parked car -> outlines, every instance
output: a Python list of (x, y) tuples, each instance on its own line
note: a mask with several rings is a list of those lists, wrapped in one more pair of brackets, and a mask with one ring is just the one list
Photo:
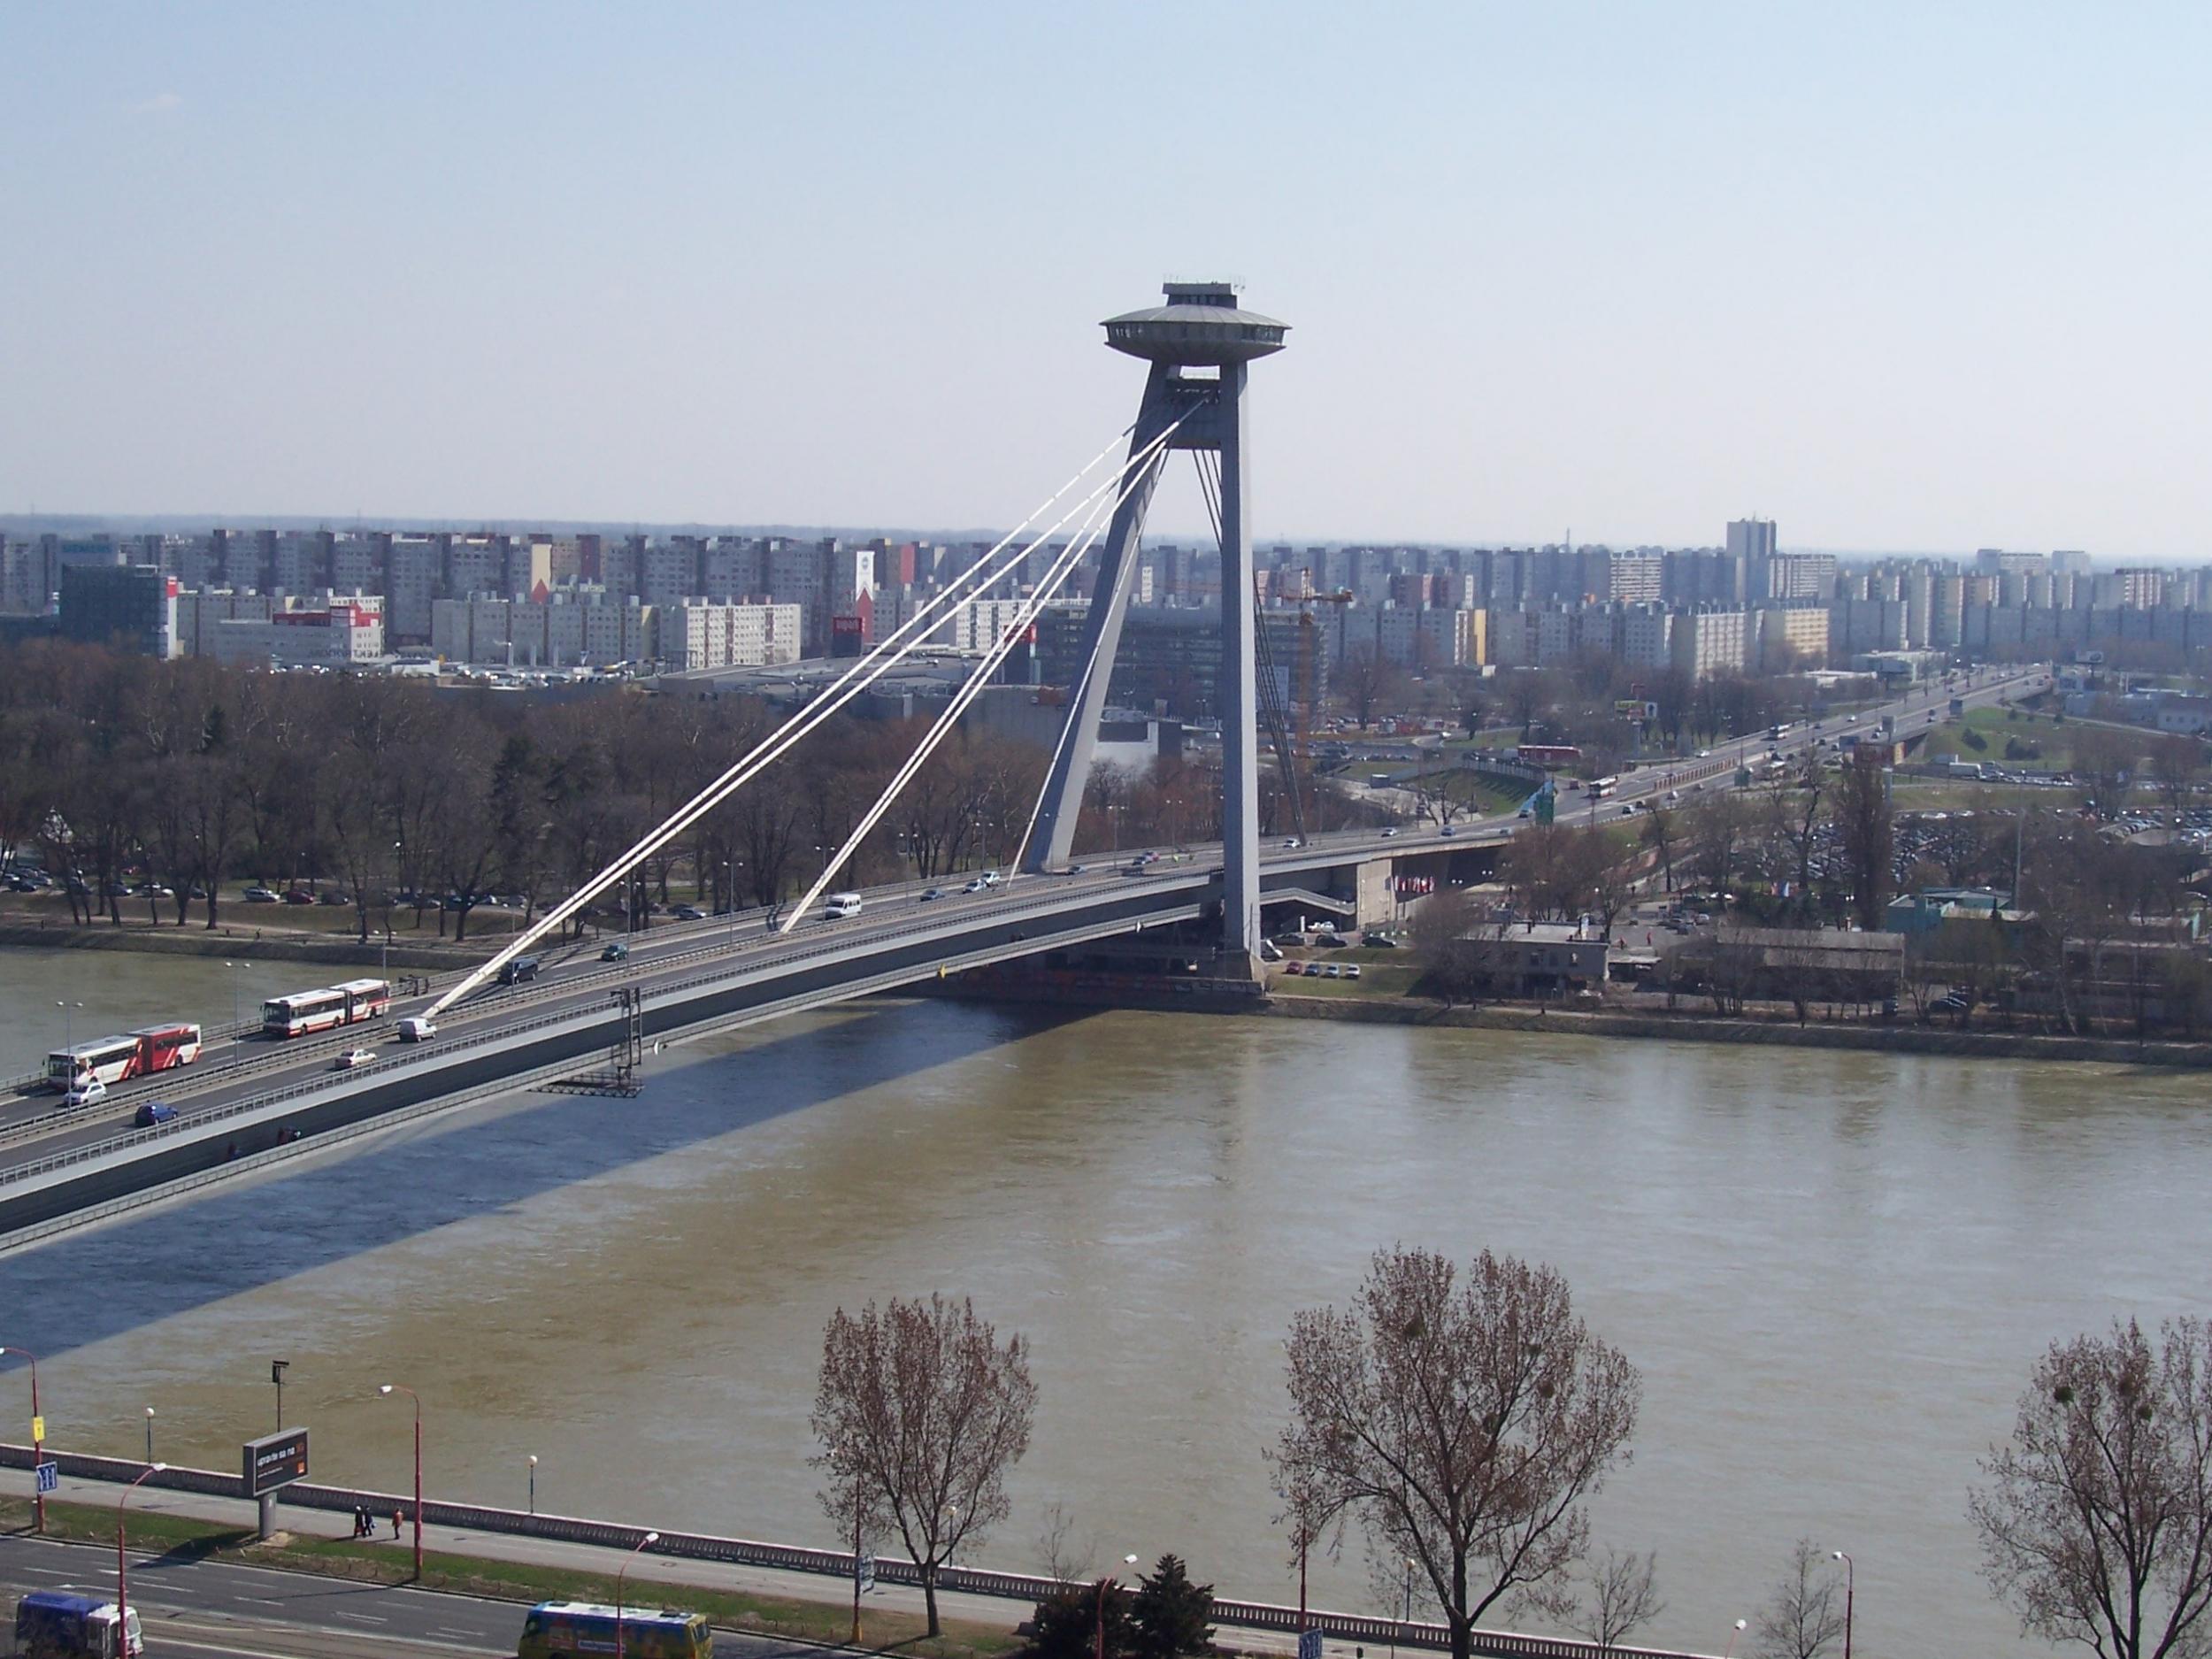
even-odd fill
[(357, 1048), (340, 1054), (334, 1061), (334, 1070), (351, 1070), (373, 1064), (377, 1057), (371, 1049)]
[(397, 1023), (397, 1035), (403, 1042), (417, 1042), (427, 1041), (435, 1035), (437, 1027), (433, 1021), (425, 1017), (406, 1017)]
[(246, 888), (242, 896), (246, 902), (257, 903), (280, 902), (280, 895), (270, 888), (256, 886)]
[(1339, 964), (1328, 963), (1318, 965), (1317, 971), (1321, 977), (1331, 979), (1341, 978), (1341, 969)]
[(177, 1108), (165, 1102), (154, 1101), (140, 1104), (134, 1117), (134, 1125), (137, 1127), (149, 1127), (175, 1120), (179, 1115)]
[(1363, 948), (1391, 949), (1399, 949), (1399, 941), (1386, 934), (1370, 932), (1362, 933), (1359, 942)]
[(64, 1105), (74, 1108), (96, 1103), (106, 1098), (109, 1092), (107, 1086), (95, 1074), (87, 1073), (69, 1087), (64, 1096)]
[(603, 962), (618, 962), (626, 960), (630, 954), (630, 948), (626, 941), (618, 940), (610, 942), (602, 949), (599, 959)]
[(325, 889), (319, 895), (319, 902), (327, 906), (342, 907), (351, 903), (349, 896), (339, 888)]
[(1343, 964), (1343, 977), (1351, 979), (1360, 979), (1362, 972), (1361, 965), (1356, 963)]
[(312, 905), (315, 902), (315, 895), (311, 892), (303, 888), (296, 887), (288, 891), (283, 896), (283, 902), (292, 905)]
[(1286, 963), (1283, 970), (1286, 975), (1295, 977), (1302, 976), (1306, 973), (1308, 964), (1302, 961), (1294, 959)]

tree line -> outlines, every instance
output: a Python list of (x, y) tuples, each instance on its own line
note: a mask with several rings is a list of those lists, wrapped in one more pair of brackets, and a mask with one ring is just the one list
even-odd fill
[[(334, 888), (345, 895), (364, 941), (405, 912), (465, 938), (472, 911), (491, 895), (518, 896), (527, 915), (585, 882), (781, 722), (782, 715), (756, 697), (680, 695), (602, 687), (564, 702), (382, 676), (265, 672), (190, 657), (169, 662), (57, 641), (31, 641), (0, 654), (0, 852), (82, 877), (66, 894), (74, 920), (121, 924), (124, 904), (145, 903), (155, 922), (219, 924), (225, 882)], [(845, 712), (649, 860), (630, 895), (610, 895), (605, 915), (685, 894), (718, 908), (777, 904), (813, 878), (918, 742), (924, 720), (862, 718)], [(965, 726), (939, 749), (855, 855), (856, 885), (1009, 862), (1027, 830), (1048, 757), (1036, 746)], [(1101, 767), (1092, 780), (1077, 834), (1082, 849), (1217, 839), (1221, 809), (1218, 767), (1175, 759), (1139, 778)], [(1360, 813), (1333, 790), (1307, 790), (1309, 826), (1335, 828)], [(1267, 776), (1263, 796), (1276, 822), (1288, 817), (1279, 779)], [(171, 896), (127, 900), (127, 877), (170, 889)]]
[[(1402, 1563), (1404, 1610), (1441, 1617), (1454, 1659), (1471, 1659), (1479, 1624), (1494, 1615), (1538, 1613), (1610, 1653), (1663, 1611), (1655, 1552), (1594, 1551), (1586, 1503), (1629, 1455), (1641, 1403), (1641, 1376), (1626, 1356), (1590, 1331), (1555, 1269), (1484, 1250), (1465, 1265), (1418, 1247), (1379, 1249), (1349, 1302), (1297, 1313), (1286, 1340), (1286, 1419), (1267, 1456), (1294, 1564), (1356, 1529), (1395, 1602)], [(2053, 1346), (2032, 1371), (2009, 1439), (1992, 1448), (1967, 1503), (1990, 1586), (2031, 1634), (2078, 1642), (2108, 1659), (2194, 1659), (2212, 1639), (2212, 1326), (2182, 1318), (2150, 1337), (2132, 1320)], [(1001, 1337), (969, 1301), (934, 1295), (834, 1313), (826, 1328), (814, 1413), (825, 1514), (858, 1553), (895, 1536), (919, 1570), (931, 1637), (941, 1632), (937, 1595), (942, 1567), (1010, 1516), (1004, 1479), (1028, 1448), (1037, 1397), (1025, 1338)], [(1131, 1589), (1067, 1556), (1065, 1516), (1055, 1506), (1042, 1546), (1055, 1583), (1028, 1624), (1028, 1659), (1172, 1659), (1212, 1654), (1212, 1586), (1194, 1583), (1183, 1559), (1168, 1553)], [(1797, 1540), (1755, 1622), (1746, 1659), (1821, 1659), (1848, 1646), (1852, 1614), (1840, 1552)]]

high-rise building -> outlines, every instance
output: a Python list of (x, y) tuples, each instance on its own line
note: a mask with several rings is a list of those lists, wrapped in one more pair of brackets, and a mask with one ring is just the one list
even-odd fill
[(1777, 549), (1774, 521), (1756, 518), (1730, 521), (1726, 526), (1726, 551), (1749, 564), (1758, 564), (1774, 558)]
[(88, 643), (108, 644), (165, 659), (177, 654), (177, 580), (156, 565), (109, 566), (81, 565), (62, 567), (58, 626), (64, 638)]

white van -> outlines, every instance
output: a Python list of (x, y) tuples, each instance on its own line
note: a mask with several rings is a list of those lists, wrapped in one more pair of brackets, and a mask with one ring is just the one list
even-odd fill
[(426, 1041), (435, 1036), (437, 1028), (433, 1021), (425, 1017), (407, 1017), (397, 1022), (397, 1034), (402, 1042), (416, 1042)]
[(830, 895), (826, 899), (824, 920), (835, 920), (859, 915), (863, 907), (863, 899), (859, 894), (848, 892)]

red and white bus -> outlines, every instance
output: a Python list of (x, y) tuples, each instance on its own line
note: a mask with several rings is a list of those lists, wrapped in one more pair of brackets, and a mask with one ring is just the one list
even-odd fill
[(1602, 799), (1610, 795), (1617, 787), (1619, 778), (1609, 775), (1588, 780), (1585, 787), (1587, 797), (1592, 800)]
[(334, 1029), (380, 1018), (389, 1012), (392, 998), (391, 985), (380, 979), (362, 979), (271, 999), (263, 1005), (263, 1028), (266, 1034), (288, 1037)]
[(1521, 744), (1508, 751), (1509, 757), (1550, 770), (1556, 770), (1578, 765), (1583, 758), (1579, 746), (1565, 745)]
[(171, 1024), (98, 1039), (49, 1054), (44, 1079), (49, 1087), (64, 1092), (88, 1074), (111, 1086), (135, 1077), (151, 1074), (189, 1064), (198, 1057), (202, 1046), (202, 1027), (192, 1024)]

